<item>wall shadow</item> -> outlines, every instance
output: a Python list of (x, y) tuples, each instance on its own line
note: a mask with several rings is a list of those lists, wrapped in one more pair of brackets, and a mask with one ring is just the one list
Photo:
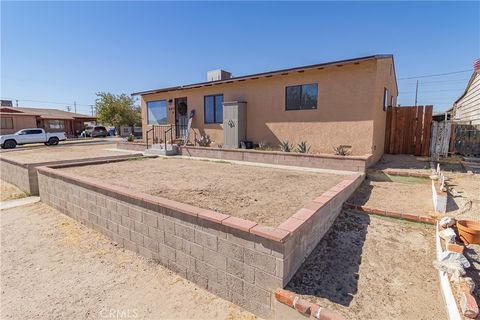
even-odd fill
[(309, 295), (327, 299), (332, 302), (345, 306), (349, 306), (358, 289), (359, 273), (358, 275), (359, 267), (362, 261), (362, 253), (364, 244), (370, 223), (370, 216), (346, 211), (342, 211), (329, 231), (312, 252), (285, 288), (301, 295)]

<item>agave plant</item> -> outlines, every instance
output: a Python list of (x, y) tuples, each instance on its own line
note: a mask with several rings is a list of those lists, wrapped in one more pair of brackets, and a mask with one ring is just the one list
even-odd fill
[(291, 152), (293, 149), (293, 145), (292, 145), (286, 140), (287, 141), (282, 141), (280, 144), (280, 148), (282, 152)]
[(197, 141), (196, 142), (199, 146), (204, 147), (210, 147), (210, 146), (212, 142), (208, 134), (204, 136), (200, 136), (200, 138), (195, 140)]
[(346, 156), (350, 154), (350, 148), (353, 146), (347, 145), (340, 145), (336, 147), (334, 146), (333, 148), (336, 156), (337, 155)]
[(302, 141), (298, 144), (297, 148), (297, 152), (302, 153), (309, 153), (310, 151), (310, 146), (307, 145), (306, 141)]

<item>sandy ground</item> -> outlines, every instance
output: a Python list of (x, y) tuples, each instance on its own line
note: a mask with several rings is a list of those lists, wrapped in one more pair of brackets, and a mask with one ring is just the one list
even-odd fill
[(274, 227), (280, 224), (311, 200), (319, 196), (325, 191), (343, 180), (343, 176), (241, 165), (223, 162), (159, 158), (119, 162), (111, 164), (67, 168), (62, 170), (97, 179), (107, 183), (141, 191), (150, 194), (159, 196), (253, 221), (257, 223)]
[(33, 205), (1, 211), (1, 298), (2, 302), (1, 319), (124, 319), (128, 318), (141, 319), (254, 319), (255, 317), (236, 306), (211, 294), (155, 263), (144, 259), (135, 254), (116, 247), (106, 238), (100, 234), (83, 226), (46, 205), (40, 203)]
[(394, 182), (376, 181), (367, 178), (350, 198), (349, 202), (359, 205), (364, 205), (371, 208), (425, 216), (430, 216), (435, 215), (432, 200), (431, 181), (426, 179), (414, 178), (409, 177), (404, 179), (402, 178)]
[(410, 319), (420, 320), (447, 319), (440, 291), (437, 272), (431, 264), (435, 257), (434, 242), (434, 228), (430, 226), (347, 212), (343, 212), (336, 221), (333, 227), (308, 258), (301, 268), (287, 286), (288, 289), (303, 295), (306, 299), (337, 311), (351, 320), (359, 319), (381, 320)]
[(447, 184), (449, 188), (449, 194), (447, 205), (447, 211), (446, 215), (455, 217), (457, 219), (475, 220), (480, 221), (480, 174), (475, 174), (451, 173), (447, 175)]
[(102, 157), (120, 155), (129, 155), (133, 153), (123, 150), (115, 150), (115, 145), (108, 143), (89, 143), (85, 144), (60, 145), (41, 148), (36, 148), (24, 150), (18, 150), (11, 152), (1, 153), (0, 158), (4, 158), (26, 163), (31, 163), (55, 161), (66, 160), (91, 158), (94, 157)]
[[(380, 170), (388, 169), (392, 169), (398, 171), (414, 172), (423, 173), (431, 173), (432, 168), (436, 169), (437, 162), (430, 162), (428, 157), (419, 157), (411, 155), (400, 155), (384, 154), (380, 160), (373, 166), (370, 168)], [(463, 172), (465, 171), (460, 163), (459, 158), (454, 157), (450, 157), (447, 159), (441, 159), (440, 162), (441, 169), (444, 171), (452, 172)]]
[(27, 196), (28, 195), (15, 186), (2, 180), (0, 180), (0, 201), (4, 201), (22, 198)]

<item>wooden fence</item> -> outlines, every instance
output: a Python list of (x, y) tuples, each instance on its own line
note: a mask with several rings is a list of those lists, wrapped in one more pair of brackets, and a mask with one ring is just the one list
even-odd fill
[(430, 138), (431, 130), (433, 105), (426, 106), (391, 107), (387, 109), (385, 137), (385, 153), (396, 154), (411, 154), (419, 156), (429, 156)]

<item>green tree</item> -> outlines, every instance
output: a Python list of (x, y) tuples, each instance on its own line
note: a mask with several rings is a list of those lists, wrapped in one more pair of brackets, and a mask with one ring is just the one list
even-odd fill
[(99, 92), (95, 94), (97, 95), (96, 103), (97, 121), (102, 124), (115, 127), (118, 135), (120, 132), (120, 126), (128, 126), (132, 127), (136, 125), (141, 125), (141, 111), (139, 106), (135, 105), (134, 99), (130, 96), (126, 94), (122, 94), (118, 95), (106, 92)]

